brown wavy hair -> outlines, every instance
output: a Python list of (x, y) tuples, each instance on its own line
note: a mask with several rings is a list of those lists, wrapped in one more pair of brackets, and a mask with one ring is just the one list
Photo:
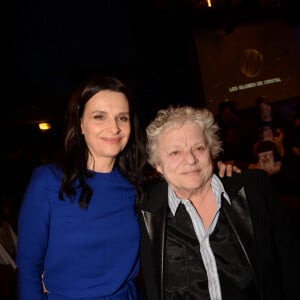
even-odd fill
[(131, 131), (128, 143), (121, 153), (116, 157), (115, 166), (136, 188), (139, 194), (142, 178), (142, 167), (146, 159), (145, 151), (134, 103), (133, 95), (125, 83), (117, 78), (110, 76), (97, 75), (88, 79), (77, 88), (71, 96), (67, 106), (65, 117), (64, 148), (61, 158), (56, 162), (62, 171), (62, 176), (59, 194), (59, 198), (63, 201), (65, 196), (73, 198), (78, 187), (80, 188), (79, 204), (82, 209), (87, 208), (93, 193), (92, 188), (86, 183), (86, 178), (92, 176), (92, 172), (87, 170), (88, 150), (86, 143), (81, 130), (81, 118), (83, 114), (86, 102), (97, 93), (103, 90), (108, 90), (124, 94), (128, 100), (129, 106)]

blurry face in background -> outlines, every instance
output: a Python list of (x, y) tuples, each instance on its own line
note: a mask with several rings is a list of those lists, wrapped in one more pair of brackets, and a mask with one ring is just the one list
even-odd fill
[(268, 128), (265, 128), (263, 131), (263, 140), (272, 140), (273, 138), (273, 133), (272, 129)]
[(156, 170), (161, 173), (168, 183), (174, 190), (177, 196), (182, 198), (186, 195), (205, 187), (208, 182), (210, 182), (213, 174), (213, 166), (208, 146), (202, 129), (197, 124), (187, 123), (182, 126), (182, 127), (174, 129), (166, 128), (161, 134), (158, 140), (159, 145), (158, 150), (158, 163), (156, 166)]
[(131, 129), (130, 125), (129, 106), (128, 101), (125, 95), (121, 93), (108, 90), (104, 90), (97, 93), (86, 103), (83, 115), (81, 121), (81, 127), (87, 146), (97, 165), (103, 163), (106, 165), (114, 162), (116, 157), (125, 147), (129, 139)]

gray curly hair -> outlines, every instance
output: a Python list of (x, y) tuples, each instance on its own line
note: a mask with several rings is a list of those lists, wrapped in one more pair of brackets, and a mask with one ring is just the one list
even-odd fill
[(212, 159), (216, 159), (221, 152), (223, 151), (222, 146), (222, 142), (219, 137), (219, 127), (215, 121), (212, 112), (205, 108), (202, 109), (194, 108), (190, 106), (181, 106), (177, 107), (169, 106), (168, 108), (159, 110), (156, 115), (153, 121), (148, 125), (146, 129), (147, 139), (147, 143), (146, 148), (148, 156), (148, 161), (154, 168), (158, 162), (157, 154), (158, 144), (158, 139), (160, 135), (165, 128), (179, 128), (186, 123), (196, 123), (200, 127), (204, 129), (204, 134), (210, 150), (210, 154)]

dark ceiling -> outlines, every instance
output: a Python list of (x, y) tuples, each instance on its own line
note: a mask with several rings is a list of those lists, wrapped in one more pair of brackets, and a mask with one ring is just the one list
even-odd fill
[[(190, 88), (191, 98), (195, 97), (191, 67), (184, 59), (188, 56), (187, 44), (189, 44), (191, 31), (196, 27), (224, 26), (228, 30), (242, 22), (250, 22), (258, 18), (283, 17), (290, 21), (299, 19), (293, 16), (295, 0), (271, 1), (242, 0), (238, 1), (214, 1), (215, 7), (209, 9), (204, 6), (205, 1), (164, 0), (89, 0), (85, 1), (69, 0), (56, 0), (46, 1), (32, 0), (30, 1), (6, 1), (4, 5), (4, 30), (2, 46), (3, 50), (2, 60), (3, 64), (2, 111), (2, 124), (12, 120), (20, 122), (30, 122), (45, 118), (54, 118), (60, 115), (64, 109), (66, 99), (73, 87), (86, 75), (97, 72), (114, 74), (130, 82), (139, 94), (141, 107), (156, 109), (152, 102), (163, 103), (168, 96), (176, 102), (176, 98), (186, 94)], [(184, 58), (179, 61), (178, 56)], [(174, 82), (176, 87), (174, 92)]]

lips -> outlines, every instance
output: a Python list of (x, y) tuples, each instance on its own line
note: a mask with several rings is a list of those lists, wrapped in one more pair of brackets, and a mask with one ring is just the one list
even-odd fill
[(108, 143), (114, 144), (118, 144), (120, 142), (121, 138), (119, 137), (117, 138), (102, 138), (102, 140)]
[(188, 170), (190, 171), (186, 171), (181, 174), (187, 175), (195, 173), (199, 173), (201, 171), (199, 170)]

